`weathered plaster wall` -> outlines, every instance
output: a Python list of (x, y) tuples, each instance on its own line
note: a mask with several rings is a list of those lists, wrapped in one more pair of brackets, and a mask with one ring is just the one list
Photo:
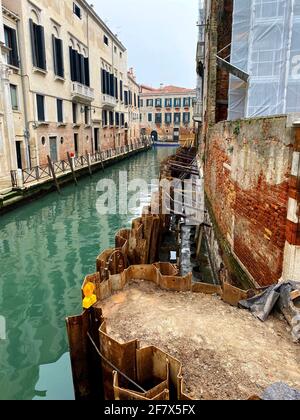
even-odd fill
[(221, 238), (227, 244), (228, 248), (252, 281), (262, 285), (268, 285), (276, 282), (282, 278), (284, 251), (286, 242), (287, 220), (293, 147), (295, 137), (293, 128), (286, 128), (286, 117), (277, 117), (227, 122), (223, 122), (211, 127), (208, 132), (208, 140), (205, 169), (206, 183), (205, 187), (211, 215), (215, 222)]

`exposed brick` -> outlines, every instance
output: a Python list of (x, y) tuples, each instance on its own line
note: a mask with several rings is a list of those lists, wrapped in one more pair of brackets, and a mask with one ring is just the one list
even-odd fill
[[(297, 227), (292, 231), (287, 225), (287, 208), (290, 191), (289, 167), (291, 154), (283, 138), (289, 135), (285, 127), (285, 117), (276, 119), (259, 119), (251, 121), (225, 122), (217, 124), (209, 130), (205, 172), (205, 189), (221, 234), (226, 239), (231, 238), (235, 254), (258, 284), (263, 285), (273, 284), (281, 278), (284, 250), (288, 231), (293, 238), (298, 238)], [(272, 157), (274, 152), (281, 164), (275, 167), (269, 164), (268, 156)], [(251, 156), (251, 162), (247, 156)]]

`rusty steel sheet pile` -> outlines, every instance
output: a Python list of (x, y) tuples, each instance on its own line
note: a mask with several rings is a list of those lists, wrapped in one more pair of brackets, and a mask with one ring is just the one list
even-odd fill
[[(107, 323), (103, 315), (102, 302), (124, 289), (132, 281), (141, 281), (153, 283), (159, 288), (168, 291), (197, 293), (222, 296), (223, 301), (237, 307), (240, 301), (251, 298), (259, 294), (261, 290), (254, 289), (247, 291), (238, 289), (230, 284), (216, 285), (192, 282), (192, 273), (180, 277), (177, 265), (158, 262), (158, 251), (164, 234), (170, 230), (170, 215), (151, 214), (151, 207), (161, 208), (162, 198), (160, 193), (155, 193), (151, 205), (145, 208), (141, 217), (133, 220), (131, 229), (120, 229), (115, 235), (115, 248), (104, 250), (96, 259), (96, 273), (85, 276), (82, 288), (82, 298), (87, 299), (86, 290), (92, 288), (91, 295), (93, 304), (80, 315), (66, 319), (76, 400), (104, 399), (109, 400), (191, 400), (186, 391), (182, 373), (183, 367), (180, 361), (160, 349), (153, 346), (142, 348), (138, 339), (121, 344), (107, 333)], [(170, 179), (196, 171), (195, 159), (196, 150), (180, 148), (176, 155), (161, 164), (161, 178)]]

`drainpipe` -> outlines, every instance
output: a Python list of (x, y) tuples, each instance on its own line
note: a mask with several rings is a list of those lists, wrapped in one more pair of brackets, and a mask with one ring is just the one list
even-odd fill
[(18, 20), (17, 25), (17, 33), (18, 41), (20, 56), (20, 60), (21, 82), (22, 86), (23, 106), (24, 112), (25, 126), (24, 135), (25, 141), (25, 145), (26, 155), (25, 153), (26, 164), (27, 168), (31, 168), (30, 148), (29, 144), (30, 134), (30, 125), (28, 115), (28, 109), (26, 99), (26, 89), (24, 77), (25, 77), (24, 71), (23, 60), (21, 56), (21, 52), (22, 50), (21, 46), (20, 27), (20, 23)]
[[(94, 127), (92, 118), (93, 112), (92, 102), (91, 101), (89, 108), (90, 116), (91, 134), (91, 145), (90, 143), (91, 149), (91, 154), (93, 154), (93, 152), (97, 152), (94, 149), (94, 143), (95, 145), (94, 138)], [(88, 53), (89, 61), (90, 59), (90, 47), (89, 28), (89, 12), (87, 12), (87, 37)], [(89, 65), (89, 69), (90, 73), (89, 78), (90, 76), (90, 83), (91, 81), (91, 65)]]

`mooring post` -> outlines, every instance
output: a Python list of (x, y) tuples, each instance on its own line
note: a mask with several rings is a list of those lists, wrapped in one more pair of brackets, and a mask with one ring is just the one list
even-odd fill
[(93, 174), (92, 172), (91, 161), (91, 157), (90, 152), (89, 154), (86, 150), (86, 155), (89, 171), (91, 178)]
[(68, 161), (71, 169), (74, 181), (77, 186), (78, 184), (76, 177), (75, 171), (72, 159), (69, 152), (67, 152)]
[(47, 157), (50, 170), (52, 174), (53, 179), (56, 186), (57, 190), (60, 194), (60, 191), (61, 193), (58, 181), (56, 176), (54, 167), (51, 159), (49, 155)]

